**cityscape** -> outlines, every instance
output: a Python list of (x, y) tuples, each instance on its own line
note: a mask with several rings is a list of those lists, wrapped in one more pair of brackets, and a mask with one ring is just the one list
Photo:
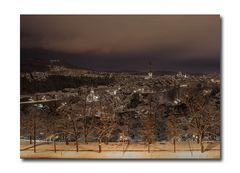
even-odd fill
[(221, 159), (221, 84), (220, 55), (221, 40), (220, 35), (220, 17), (216, 15), (193, 16), (189, 15), (157, 15), (151, 16), (137, 15), (123, 16), (119, 15), (75, 16), (21, 15), (20, 100), (20, 158), (25, 159), (45, 158), (74, 159)]

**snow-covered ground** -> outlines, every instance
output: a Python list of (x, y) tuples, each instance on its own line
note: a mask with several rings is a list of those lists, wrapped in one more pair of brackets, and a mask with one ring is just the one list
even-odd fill
[(220, 142), (211, 142), (213, 143), (205, 142), (204, 145), (205, 151), (201, 154), (199, 144), (192, 142), (191, 143), (185, 142), (178, 143), (176, 146), (176, 153), (173, 152), (173, 146), (170, 142), (162, 143), (157, 143), (151, 144), (150, 148), (150, 152), (148, 152), (148, 147), (143, 143), (136, 143), (127, 145), (126, 143), (109, 143), (108, 145), (104, 144), (101, 145), (103, 151), (99, 153), (98, 143), (93, 143), (85, 144), (79, 143), (79, 152), (76, 152), (76, 148), (73, 142), (68, 145), (63, 144), (65, 143), (57, 143), (57, 150), (55, 154), (52, 142), (48, 144), (43, 144), (37, 145), (37, 152), (34, 154), (32, 145), (26, 144), (26, 142), (21, 144), (21, 158), (63, 158), (86, 159), (220, 159)]

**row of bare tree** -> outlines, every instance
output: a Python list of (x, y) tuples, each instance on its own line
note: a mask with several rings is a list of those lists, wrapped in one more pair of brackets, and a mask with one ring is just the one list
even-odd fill
[[(117, 102), (114, 96), (107, 95), (100, 95), (100, 98), (105, 98), (95, 102), (89, 102), (86, 100), (87, 94), (79, 92), (79, 97), (67, 98), (65, 103), (50, 103), (46, 106), (38, 108), (31, 105), (21, 108), (21, 135), (29, 135), (30, 143), (31, 145), (33, 139), (34, 151), (36, 153), (36, 137), (41, 133), (43, 133), (46, 139), (53, 142), (54, 149), (56, 153), (56, 145), (55, 141), (60, 137), (65, 140), (65, 141), (68, 146), (69, 141), (75, 141), (76, 149), (77, 153), (79, 150), (79, 141), (82, 136), (87, 145), (90, 134), (96, 139), (99, 143), (99, 152), (101, 152), (101, 144), (103, 141), (107, 143), (111, 137), (113, 131), (117, 129), (121, 129), (121, 133), (128, 136), (129, 121), (127, 117), (125, 124), (128, 128), (122, 128), (116, 118), (118, 115), (117, 107), (122, 103)], [(167, 108), (168, 106), (166, 127), (170, 139), (172, 139), (175, 153), (176, 149), (176, 140), (177, 138), (187, 134), (193, 134), (197, 136), (197, 140), (200, 144), (201, 152), (204, 152), (203, 141), (206, 136), (220, 135), (220, 108), (215, 103), (210, 94), (204, 94), (204, 90), (200, 90), (197, 88), (193, 88), (188, 90), (183, 97), (179, 98), (181, 101), (175, 105), (164, 105), (160, 104), (157, 94), (149, 94), (147, 97), (147, 102), (145, 106), (146, 112), (139, 115), (142, 123), (141, 133), (144, 141), (148, 144), (148, 150), (150, 153), (150, 144), (156, 141), (156, 128), (158, 125), (157, 117), (162, 115), (162, 110)]]

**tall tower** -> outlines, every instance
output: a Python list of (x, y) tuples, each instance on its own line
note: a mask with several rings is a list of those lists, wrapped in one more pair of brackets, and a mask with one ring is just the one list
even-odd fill
[(149, 60), (149, 68), (148, 77), (151, 79), (153, 77), (152, 70), (152, 64)]
[(148, 65), (148, 69), (147, 76), (146, 75), (145, 79), (152, 79), (153, 76), (152, 71), (152, 65), (150, 61), (149, 61)]

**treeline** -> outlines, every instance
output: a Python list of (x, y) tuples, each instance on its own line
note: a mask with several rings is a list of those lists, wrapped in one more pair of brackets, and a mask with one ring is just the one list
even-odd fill
[(98, 86), (99, 85), (108, 85), (112, 83), (113, 83), (114, 79), (107, 76), (105, 77), (89, 77), (85, 76), (77, 77), (71, 76), (55, 75), (51, 75), (47, 77), (47, 78), (39, 80), (31, 78), (32, 79), (30, 79), (26, 77), (21, 77), (20, 84), (21, 90), (21, 94), (26, 94), (40, 92), (44, 92), (61, 90), (65, 88), (75, 88), (86, 85), (90, 85), (94, 87)]

